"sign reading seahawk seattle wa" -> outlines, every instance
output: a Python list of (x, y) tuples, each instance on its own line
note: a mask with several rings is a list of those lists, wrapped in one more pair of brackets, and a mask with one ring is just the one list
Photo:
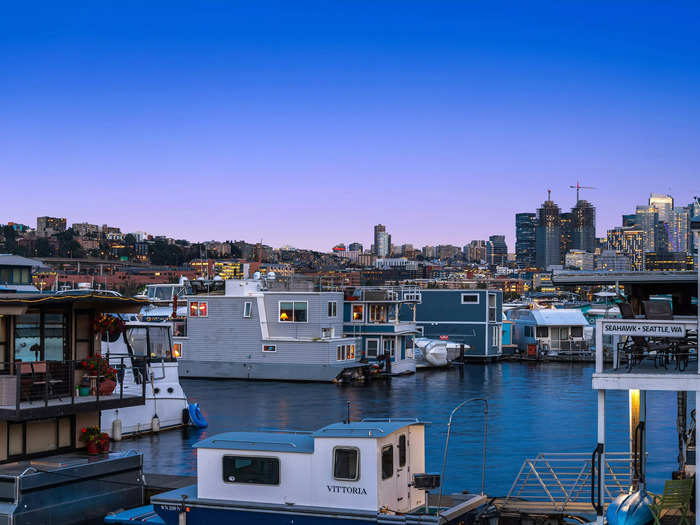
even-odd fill
[(680, 324), (674, 324), (647, 322), (643, 322), (607, 321), (603, 321), (602, 326), (603, 334), (608, 335), (638, 336), (645, 337), (658, 337), (681, 338), (686, 336), (686, 329), (684, 325)]

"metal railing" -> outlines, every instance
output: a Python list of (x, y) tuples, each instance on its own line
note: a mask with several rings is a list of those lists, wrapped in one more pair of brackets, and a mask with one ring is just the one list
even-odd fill
[(586, 340), (555, 340), (548, 344), (546, 343), (542, 345), (542, 349), (545, 354), (555, 352), (560, 355), (592, 354), (592, 351), (590, 342)]
[[(591, 499), (591, 488), (595, 481), (592, 470), (592, 462), (597, 460), (588, 453), (540, 453), (534, 458), (529, 458), (525, 460), (504, 502), (505, 507), (527, 508), (532, 511), (568, 513), (567, 512), (595, 513), (595, 509)], [(630, 488), (633, 480), (633, 455), (627, 452), (606, 452), (604, 464), (600, 466), (606, 477), (601, 501), (595, 501), (602, 506)]]
[[(14, 394), (10, 403), (7, 389), (1, 393), (6, 399), (0, 401), (1, 406), (13, 406), (17, 416), (22, 410), (81, 404), (87, 402), (94, 402), (98, 404), (119, 399), (139, 397), (145, 400), (146, 382), (143, 381), (139, 392), (124, 392), (124, 372), (129, 368), (137, 369), (142, 365), (129, 356), (116, 358), (110, 358), (109, 362), (111, 367), (116, 369), (116, 384), (110, 394), (104, 375), (90, 374), (90, 370), (84, 370), (83, 360), (55, 361), (19, 361), (14, 363), (13, 375), (3, 376), (10, 381), (14, 381)], [(77, 387), (83, 383), (89, 389), (88, 394), (81, 396)]]

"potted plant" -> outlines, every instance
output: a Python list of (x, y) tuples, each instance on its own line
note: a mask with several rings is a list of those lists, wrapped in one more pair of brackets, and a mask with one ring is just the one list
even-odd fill
[(98, 449), (100, 453), (108, 453), (110, 449), (110, 439), (108, 433), (102, 432), (98, 439)]
[(87, 377), (83, 377), (80, 383), (77, 387), (79, 396), (84, 397), (90, 395), (90, 386), (89, 381)]
[(99, 388), (100, 395), (111, 395), (116, 386), (117, 370), (109, 365), (109, 361), (100, 354), (96, 354), (83, 360), (78, 367), (86, 371), (87, 375), (96, 378), (93, 384)]
[(79, 436), (79, 440), (86, 443), (87, 447), (87, 453), (90, 455), (95, 455), (100, 453), (100, 445), (102, 433), (101, 433), (99, 427), (83, 427)]

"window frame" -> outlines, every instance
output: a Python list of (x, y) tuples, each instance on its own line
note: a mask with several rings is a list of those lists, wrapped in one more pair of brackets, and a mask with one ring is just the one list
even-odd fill
[[(208, 317), (208, 301), (190, 301), (188, 305), (188, 317)], [(201, 313), (202, 305), (204, 305), (204, 314)], [(196, 313), (193, 316), (193, 305)]]
[(243, 318), (247, 319), (251, 319), (252, 317), (252, 301), (245, 301), (243, 304)]
[[(488, 293), (487, 304), (488, 314), (488, 318), (489, 322), (498, 322), (497, 315), (498, 304), (497, 298), (497, 294), (493, 293)], [(491, 305), (491, 300), (493, 297), (493, 305)]]
[[(575, 338), (583, 338), (584, 336), (584, 327), (582, 326), (571, 326), (570, 329), (570, 336), (572, 339)], [(580, 335), (576, 335), (573, 330), (580, 330)]]
[[(550, 331), (550, 327), (546, 326), (538, 326), (536, 327), (535, 328), (535, 337), (538, 338), (550, 338), (551, 333)], [(547, 332), (543, 334), (540, 333), (540, 332), (542, 330)]]
[[(367, 338), (365, 341), (365, 356), (368, 358), (374, 358), (374, 359), (378, 358), (379, 354), (380, 342), (379, 338)], [(371, 356), (369, 354), (368, 344), (370, 341), (375, 342), (377, 346), (375, 351), (375, 355)]]
[[(476, 305), (480, 304), (480, 294), (477, 292), (463, 292), (465, 293), (461, 293), (461, 304), (464, 305)], [(465, 301), (465, 297), (476, 297), (476, 301)]]
[[(277, 351), (277, 345), (275, 344), (265, 344), (263, 343), (261, 348), (263, 353), (276, 353)], [(272, 350), (266, 350), (266, 348), (272, 348)]]
[(524, 337), (534, 337), (534, 332), (533, 328), (535, 328), (531, 325), (526, 325), (523, 327), (524, 331)]
[[(361, 453), (358, 447), (344, 445), (340, 445), (333, 448), (332, 461), (332, 469), (333, 479), (340, 481), (351, 482), (355, 482), (360, 481), (361, 477)], [(338, 449), (356, 451), (356, 478), (341, 478), (336, 476), (336, 472), (335, 468), (336, 464), (336, 452)]]
[[(393, 444), (388, 444), (383, 446), (382, 445), (380, 460), (382, 481), (394, 478), (394, 448)], [(390, 449), (391, 465), (391, 475), (385, 475), (384, 462), (385, 453), (386, 449)]]
[[(399, 468), (405, 467), (407, 463), (408, 451), (408, 443), (406, 434), (400, 434), (399, 437), (397, 447)], [(403, 440), (403, 446), (401, 445)]]
[[(226, 454), (221, 457), (222, 477), (224, 483), (242, 485), (247, 486), (251, 485), (262, 486), (281, 486), (281, 463), (279, 457), (273, 456), (248, 456), (240, 455)], [(240, 458), (245, 459), (268, 460), (274, 460), (277, 464), (277, 483), (257, 483), (234, 481), (227, 480), (224, 471), (224, 462), (226, 458)]]
[[(352, 305), (351, 303), (351, 322), (358, 323), (362, 323), (364, 322), (365, 314), (365, 306), (366, 305), (362, 304), (353, 303)], [(355, 311), (354, 311), (357, 306), (361, 309), (361, 315), (359, 318), (355, 319), (354, 314), (355, 316)]]
[(327, 313), (329, 318), (337, 318), (337, 301), (328, 301), (328, 307)]
[[(309, 300), (302, 301), (288, 300), (283, 301), (279, 300), (278, 303), (278, 314), (277, 318), (279, 323), (309, 323)], [(290, 303), (292, 306), (291, 310), (292, 312), (292, 319), (285, 320), (281, 319), (282, 312), (281, 309), (281, 303)], [(296, 305), (301, 303), (305, 304), (306, 319), (303, 321), (296, 321)]]

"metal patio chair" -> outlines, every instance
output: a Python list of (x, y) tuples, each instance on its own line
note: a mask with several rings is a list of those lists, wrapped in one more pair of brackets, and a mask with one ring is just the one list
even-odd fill
[(680, 511), (680, 519), (677, 525), (690, 525), (688, 517), (693, 489), (694, 479), (686, 479), (684, 480), (666, 480), (662, 496), (656, 495), (653, 496), (654, 501), (650, 508), (654, 517), (655, 525), (661, 525), (661, 518), (669, 511)]

